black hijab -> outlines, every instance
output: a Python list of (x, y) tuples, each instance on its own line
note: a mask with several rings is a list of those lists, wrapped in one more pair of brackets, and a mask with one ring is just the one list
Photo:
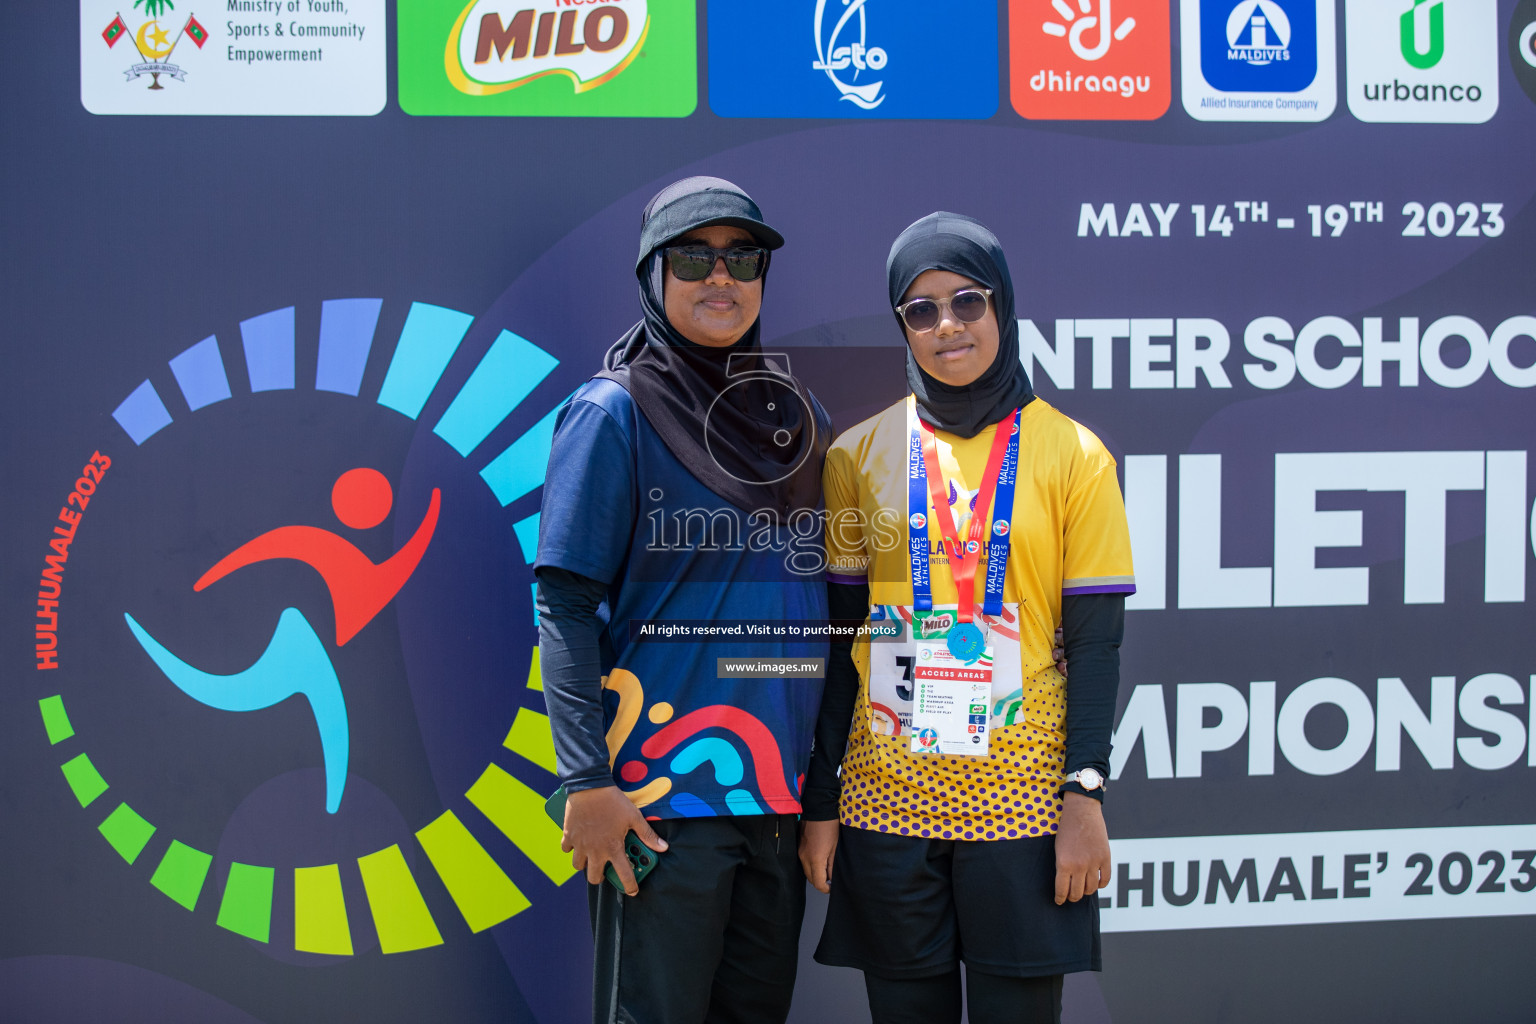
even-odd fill
[(681, 180), (654, 196), (645, 208), (636, 271), (644, 317), (609, 349), (600, 376), (626, 387), (645, 417), (675, 457), (710, 491), (746, 512), (769, 508), (781, 516), (819, 507), (821, 466), (830, 440), (831, 422), (809, 391), (788, 372), (787, 357), (764, 356), (759, 343), (760, 321), (755, 321), (739, 341), (726, 349), (701, 346), (688, 340), (670, 324), (664, 308), (664, 246), (689, 231), (712, 224), (745, 227), (761, 245), (773, 251), (783, 245), (783, 237), (763, 222), (759, 208), (740, 188), (723, 179), (700, 176)]
[(960, 274), (993, 290), (991, 299), (1001, 335), (994, 363), (975, 381), (962, 387), (945, 384), (922, 370), (908, 346), (906, 375), (920, 415), (935, 427), (968, 439), (1034, 399), (1033, 389), (1021, 363), (1012, 282), (998, 238), (973, 218), (939, 211), (918, 220), (903, 231), (892, 245), (887, 262), (890, 303), (896, 307), (919, 274), (934, 268)]

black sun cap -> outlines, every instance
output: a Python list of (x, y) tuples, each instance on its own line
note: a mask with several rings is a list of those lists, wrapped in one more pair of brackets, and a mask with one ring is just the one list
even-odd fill
[(713, 225), (737, 226), (747, 230), (759, 244), (770, 250), (776, 250), (784, 244), (783, 236), (763, 221), (761, 211), (752, 199), (736, 185), (724, 179), (708, 176), (694, 176), (673, 183), (654, 196), (646, 206), (643, 215), (637, 272), (642, 272), (648, 257), (658, 248), (697, 228)]

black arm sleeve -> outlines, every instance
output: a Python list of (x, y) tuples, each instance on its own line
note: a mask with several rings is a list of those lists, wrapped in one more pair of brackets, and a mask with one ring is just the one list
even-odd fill
[(599, 638), (603, 624), (596, 611), (606, 595), (607, 585), (586, 576), (549, 565), (536, 569), (540, 659), (545, 698), (552, 729), (560, 780), (572, 792), (614, 784), (605, 737)]
[[(1067, 668), (1065, 729), (1066, 733), (1065, 774), (1091, 767), (1108, 777), (1112, 730), (1119, 680), (1119, 648), (1123, 637), (1124, 615), (1124, 594), (1089, 594), (1063, 597), (1062, 622)], [(1068, 783), (1063, 790), (1083, 792), (1102, 800), (1104, 790), (1084, 791), (1075, 783)]]
[[(853, 641), (833, 641), (830, 646), (824, 690), (814, 734), (814, 743), (802, 799), (803, 818), (810, 821), (836, 820), (841, 782), (837, 772), (846, 752), (851, 721), (859, 693), (860, 679), (852, 657)], [(869, 588), (867, 584), (828, 583), (830, 619), (835, 622), (863, 622), (869, 615)]]

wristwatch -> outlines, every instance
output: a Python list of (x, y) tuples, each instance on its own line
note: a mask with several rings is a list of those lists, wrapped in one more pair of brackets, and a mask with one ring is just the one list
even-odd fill
[(1102, 795), (1105, 787), (1105, 778), (1096, 768), (1089, 767), (1070, 773), (1064, 780), (1065, 784), (1076, 783), (1087, 795)]

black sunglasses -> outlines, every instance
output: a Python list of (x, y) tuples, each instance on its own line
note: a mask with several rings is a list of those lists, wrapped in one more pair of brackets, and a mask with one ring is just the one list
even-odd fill
[(992, 288), (968, 288), (957, 291), (947, 299), (917, 298), (896, 307), (896, 311), (908, 329), (914, 333), (923, 333), (934, 329), (940, 324), (943, 309), (947, 307), (958, 321), (965, 323), (975, 323), (985, 316)]
[(768, 261), (768, 250), (760, 246), (741, 245), (728, 248), (714, 248), (700, 243), (666, 248), (665, 252), (673, 277), (683, 281), (701, 281), (712, 273), (717, 261), (723, 259), (728, 273), (735, 280), (747, 282), (759, 279), (765, 271)]

